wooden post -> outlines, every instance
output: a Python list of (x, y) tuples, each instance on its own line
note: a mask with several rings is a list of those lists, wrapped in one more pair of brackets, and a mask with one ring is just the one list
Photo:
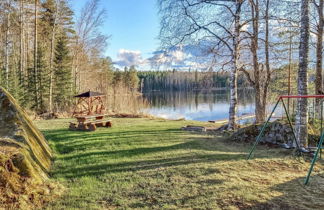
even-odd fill
[(91, 97), (89, 97), (88, 100), (88, 115), (92, 114), (91, 113), (90, 107), (91, 105)]

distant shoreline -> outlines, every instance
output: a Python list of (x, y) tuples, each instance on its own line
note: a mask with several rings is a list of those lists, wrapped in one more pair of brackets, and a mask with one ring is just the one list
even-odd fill
[[(184, 92), (201, 91), (210, 91), (225, 90), (229, 90), (229, 87), (220, 87), (218, 88), (214, 88), (204, 89), (200, 89), (184, 90), (157, 90), (143, 91), (142, 93), (159, 92)], [(236, 89), (240, 90), (244, 89), (253, 90), (253, 87), (241, 87)]]

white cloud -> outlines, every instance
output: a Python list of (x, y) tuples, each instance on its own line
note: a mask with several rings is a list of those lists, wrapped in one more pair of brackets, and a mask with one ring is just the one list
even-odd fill
[(212, 56), (210, 52), (206, 50), (206, 46), (185, 45), (187, 46), (182, 46), (172, 47), (167, 50), (163, 50), (152, 52), (152, 56), (144, 59), (141, 51), (137, 50), (120, 49), (117, 55), (117, 60), (113, 62), (119, 67), (129, 66), (134, 65), (138, 67), (138, 69), (149, 69), (160, 70), (176, 68), (176, 69), (181, 70), (196, 69), (203, 70), (207, 69), (213, 65)]
[(203, 50), (200, 46), (189, 45), (183, 46), (173, 47), (165, 51), (159, 51), (153, 52), (153, 56), (147, 59), (149, 64), (154, 68), (162, 69), (166, 69), (175, 68), (180, 70), (183, 69), (188, 69), (190, 68), (203, 70), (209, 68), (211, 59), (211, 54), (204, 49)]
[(136, 66), (141, 65), (144, 61), (143, 57), (142, 59), (142, 55), (141, 51), (135, 50), (120, 49), (117, 55), (118, 60), (114, 62), (116, 64), (121, 67), (134, 65)]

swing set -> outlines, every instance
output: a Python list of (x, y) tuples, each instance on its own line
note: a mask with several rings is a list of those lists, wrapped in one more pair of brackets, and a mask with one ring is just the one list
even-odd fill
[(321, 154), (323, 148), (324, 137), (323, 126), (323, 101), (324, 95), (283, 95), (278, 98), (278, 99), (272, 111), (267, 120), (263, 125), (263, 126), (252, 147), (249, 152), (247, 159), (251, 159), (253, 153), (256, 148), (257, 144), (260, 142), (265, 130), (271, 119), (280, 102), (282, 102), (283, 107), (291, 129), (294, 137), (294, 141), (296, 145), (297, 149), (297, 152), (301, 152), (301, 148), (297, 141), (297, 140), (294, 128), (293, 128), (291, 119), (288, 112), (286, 105), (283, 99), (303, 98), (307, 98), (321, 99), (321, 125), (319, 142), (318, 142), (314, 156), (311, 162), (311, 164), (304, 182), (305, 185), (309, 184), (308, 183), (316, 161), (319, 154)]

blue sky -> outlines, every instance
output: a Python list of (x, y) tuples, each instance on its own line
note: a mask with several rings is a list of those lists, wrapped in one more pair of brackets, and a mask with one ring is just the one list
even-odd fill
[[(109, 41), (109, 45), (105, 53), (106, 56), (110, 56), (114, 60), (119, 59), (118, 54), (120, 51), (127, 52), (137, 51), (138, 56), (145, 58), (152, 56), (151, 53), (157, 49), (159, 45), (158, 37), (159, 27), (158, 9), (155, 0), (101, 0), (100, 3), (101, 7), (105, 8), (107, 12), (107, 17), (102, 30), (106, 35), (111, 35), (111, 39)], [(80, 10), (87, 0), (72, 0), (71, 3), (76, 14), (78, 14)]]
[[(122, 69), (127, 66), (135, 65), (140, 70), (163, 70), (175, 68), (179, 69), (200, 68), (206, 68), (198, 58), (199, 56), (195, 55), (199, 50), (186, 47), (185, 48), (179, 47), (171, 49), (171, 48), (167, 51), (158, 51), (160, 42), (158, 37), (160, 26), (159, 20), (157, 0), (100, 0), (100, 8), (104, 8), (107, 13), (107, 17), (103, 26), (102, 27), (102, 32), (107, 35), (111, 35), (108, 48), (106, 49), (105, 56), (111, 57), (116, 67)], [(88, 0), (70, 0), (73, 9), (77, 16), (79, 15), (82, 8)], [(207, 55), (203, 54), (203, 61), (204, 63)]]

